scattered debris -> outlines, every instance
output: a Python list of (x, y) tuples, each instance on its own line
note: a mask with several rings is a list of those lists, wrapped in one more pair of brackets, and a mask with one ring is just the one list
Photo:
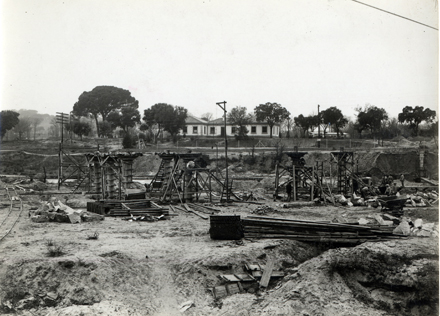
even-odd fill
[(36, 210), (29, 210), (29, 216), (31, 221), (39, 223), (40, 222), (46, 222), (51, 221), (72, 223), (77, 223), (95, 221), (100, 221), (104, 219), (104, 216), (99, 215), (95, 214), (82, 210), (75, 210), (71, 208), (64, 204), (56, 198), (50, 198), (49, 202), (43, 202), (41, 206)]
[(193, 301), (191, 300), (185, 302), (181, 304), (180, 303), (179, 310), (182, 314), (183, 313), (187, 310), (193, 306), (195, 306)]

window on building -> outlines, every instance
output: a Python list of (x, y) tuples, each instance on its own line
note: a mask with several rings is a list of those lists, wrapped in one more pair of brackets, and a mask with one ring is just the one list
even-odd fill
[(198, 126), (193, 126), (193, 134), (198, 134)]
[(215, 127), (210, 127), (210, 134), (214, 135), (215, 133)]
[(208, 127), (204, 126), (204, 133), (206, 136), (207, 132), (207, 128)]
[(182, 130), (183, 134), (187, 134), (187, 126), (184, 126)]
[(234, 126), (235, 127), (231, 127), (231, 134), (235, 134), (237, 130), (238, 129)]
[(262, 134), (267, 134), (268, 132), (268, 127), (266, 126), (262, 126)]
[(255, 126), (251, 126), (251, 134), (256, 134), (257, 130), (257, 127)]

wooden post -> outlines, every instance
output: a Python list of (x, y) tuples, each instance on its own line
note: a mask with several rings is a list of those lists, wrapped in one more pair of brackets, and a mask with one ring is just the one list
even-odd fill
[(279, 179), (279, 175), (278, 162), (275, 166), (275, 189), (273, 199), (274, 197), (274, 201), (276, 201), (278, 195)]
[(310, 201), (313, 201), (314, 187), (315, 171), (315, 166), (313, 166), (312, 169), (312, 179), (311, 186)]
[(60, 143), (59, 146), (58, 163), (59, 163), (58, 174), (58, 190), (60, 190), (61, 183), (63, 174), (62, 173), (62, 143)]
[(297, 187), (296, 174), (295, 165), (293, 165), (293, 176), (292, 174), (293, 178), (293, 200), (296, 201), (297, 201)]

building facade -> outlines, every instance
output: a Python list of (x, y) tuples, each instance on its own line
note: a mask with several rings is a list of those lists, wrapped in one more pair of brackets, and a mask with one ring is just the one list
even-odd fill
[[(207, 121), (197, 118), (193, 116), (189, 115), (186, 120), (186, 124), (185, 128), (181, 131), (181, 135), (193, 136), (197, 136), (214, 137), (224, 136), (225, 130), (225, 126), (223, 118)], [(263, 122), (257, 122), (254, 120), (250, 124), (246, 126), (248, 130), (248, 136), (263, 137), (270, 137), (270, 127), (267, 123)], [(226, 136), (235, 136), (238, 131), (238, 127), (226, 121)], [(272, 128), (272, 137), (279, 137), (280, 129), (279, 124), (275, 124)]]

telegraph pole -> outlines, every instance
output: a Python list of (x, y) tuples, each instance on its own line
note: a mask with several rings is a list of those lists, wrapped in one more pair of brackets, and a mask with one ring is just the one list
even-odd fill
[(215, 103), (224, 111), (224, 129), (225, 149), (225, 153), (226, 173), (225, 179), (226, 193), (226, 200), (228, 203), (230, 199), (229, 196), (229, 191), (228, 172), (228, 159), (227, 154), (228, 150), (227, 135), (226, 112), (227, 114), (226, 105), (227, 101), (221, 101), (223, 102), (219, 102)]
[(318, 138), (321, 138), (320, 129), (320, 106), (318, 103)]
[(56, 121), (61, 124), (61, 143), (63, 143), (63, 134), (64, 124), (68, 122), (69, 118), (67, 113), (60, 112), (56, 112)]

